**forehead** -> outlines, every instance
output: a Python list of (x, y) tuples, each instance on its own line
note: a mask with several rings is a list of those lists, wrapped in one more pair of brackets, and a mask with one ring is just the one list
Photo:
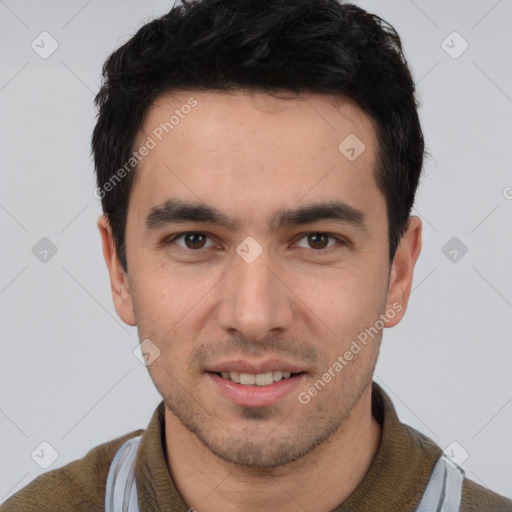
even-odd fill
[(374, 121), (349, 99), (327, 95), (279, 93), (277, 97), (263, 92), (179, 91), (160, 96), (150, 107), (136, 141), (134, 151), (148, 144), (152, 147), (138, 164), (132, 193), (146, 210), (164, 202), (170, 197), (199, 200), (225, 210), (246, 203), (245, 211), (255, 213), (267, 206), (275, 209), (285, 203), (294, 204), (306, 195), (320, 197), (326, 201), (342, 195), (356, 206), (381, 200), (374, 178), (376, 159), (376, 139)]
[[(190, 142), (190, 136), (202, 135), (201, 140), (196, 140), (195, 145), (206, 146), (210, 144), (228, 146), (245, 146), (263, 143), (269, 145), (277, 144), (286, 149), (290, 144), (297, 153), (301, 150), (296, 141), (308, 139), (310, 149), (323, 145), (337, 148), (341, 138), (351, 134), (357, 135), (368, 145), (373, 145), (375, 136), (373, 120), (348, 97), (316, 94), (297, 94), (282, 92), (272, 94), (265, 92), (236, 90), (231, 92), (221, 91), (180, 91), (164, 94), (157, 98), (148, 109), (142, 128), (138, 135), (139, 144), (143, 135), (152, 135), (159, 143), (164, 139), (173, 139), (177, 143)], [(234, 126), (238, 127), (238, 131), (231, 131)]]

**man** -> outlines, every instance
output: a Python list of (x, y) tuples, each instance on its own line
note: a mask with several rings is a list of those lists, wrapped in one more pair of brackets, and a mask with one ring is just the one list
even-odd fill
[(416, 108), (414, 85), (396, 33), (387, 23), (359, 8), (331, 0), (203, 0), (177, 7), (144, 27), (109, 58), (104, 68), (105, 81), (96, 99), (100, 111), (92, 142), (103, 215), (98, 221), (116, 309), (123, 322), (137, 326), (149, 373), (163, 399), (145, 431), (139, 430), (94, 448), (83, 459), (42, 475), (0, 507), (0, 511), (64, 510), (279, 511), (512, 511), (512, 502), (470, 481), (433, 441), (399, 421), (389, 398), (372, 379), (384, 327), (393, 327), (403, 318), (409, 298), (414, 268), (421, 249), (421, 220), (410, 215), (423, 161), (424, 143)]

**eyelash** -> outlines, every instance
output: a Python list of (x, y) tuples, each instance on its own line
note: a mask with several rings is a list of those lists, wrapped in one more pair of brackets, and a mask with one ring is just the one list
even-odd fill
[[(302, 235), (297, 241), (299, 241), (311, 235), (324, 235), (339, 242), (339, 244), (323, 249), (310, 249), (308, 250), (324, 255), (329, 254), (340, 249), (339, 245), (343, 246), (348, 245), (345, 239), (330, 233), (313, 231)], [(171, 245), (177, 240), (191, 234), (200, 235), (210, 238), (207, 233), (191, 231), (178, 233), (164, 240), (163, 245)], [(178, 246), (182, 249), (190, 253), (200, 253), (209, 248), (191, 249)]]

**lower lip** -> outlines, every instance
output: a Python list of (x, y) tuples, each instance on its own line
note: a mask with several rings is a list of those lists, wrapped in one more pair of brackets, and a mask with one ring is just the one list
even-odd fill
[(305, 374), (299, 374), (264, 386), (248, 385), (239, 384), (224, 378), (214, 373), (208, 373), (208, 375), (222, 395), (238, 406), (249, 407), (262, 407), (274, 405), (279, 402), (282, 398), (296, 390), (302, 381)]

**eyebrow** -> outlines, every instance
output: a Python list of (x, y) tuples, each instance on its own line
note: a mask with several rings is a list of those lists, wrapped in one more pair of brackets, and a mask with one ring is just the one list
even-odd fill
[[(329, 221), (349, 225), (362, 230), (368, 230), (368, 220), (366, 214), (360, 210), (342, 201), (334, 200), (335, 201), (320, 202), (292, 209), (279, 208), (272, 216), (269, 229), (271, 231), (287, 226), (296, 226), (323, 221)], [(209, 223), (225, 227), (231, 230), (235, 230), (240, 226), (240, 222), (212, 206), (202, 203), (193, 203), (177, 199), (169, 199), (163, 204), (152, 208), (145, 221), (147, 230), (157, 229), (172, 223), (186, 222)]]

